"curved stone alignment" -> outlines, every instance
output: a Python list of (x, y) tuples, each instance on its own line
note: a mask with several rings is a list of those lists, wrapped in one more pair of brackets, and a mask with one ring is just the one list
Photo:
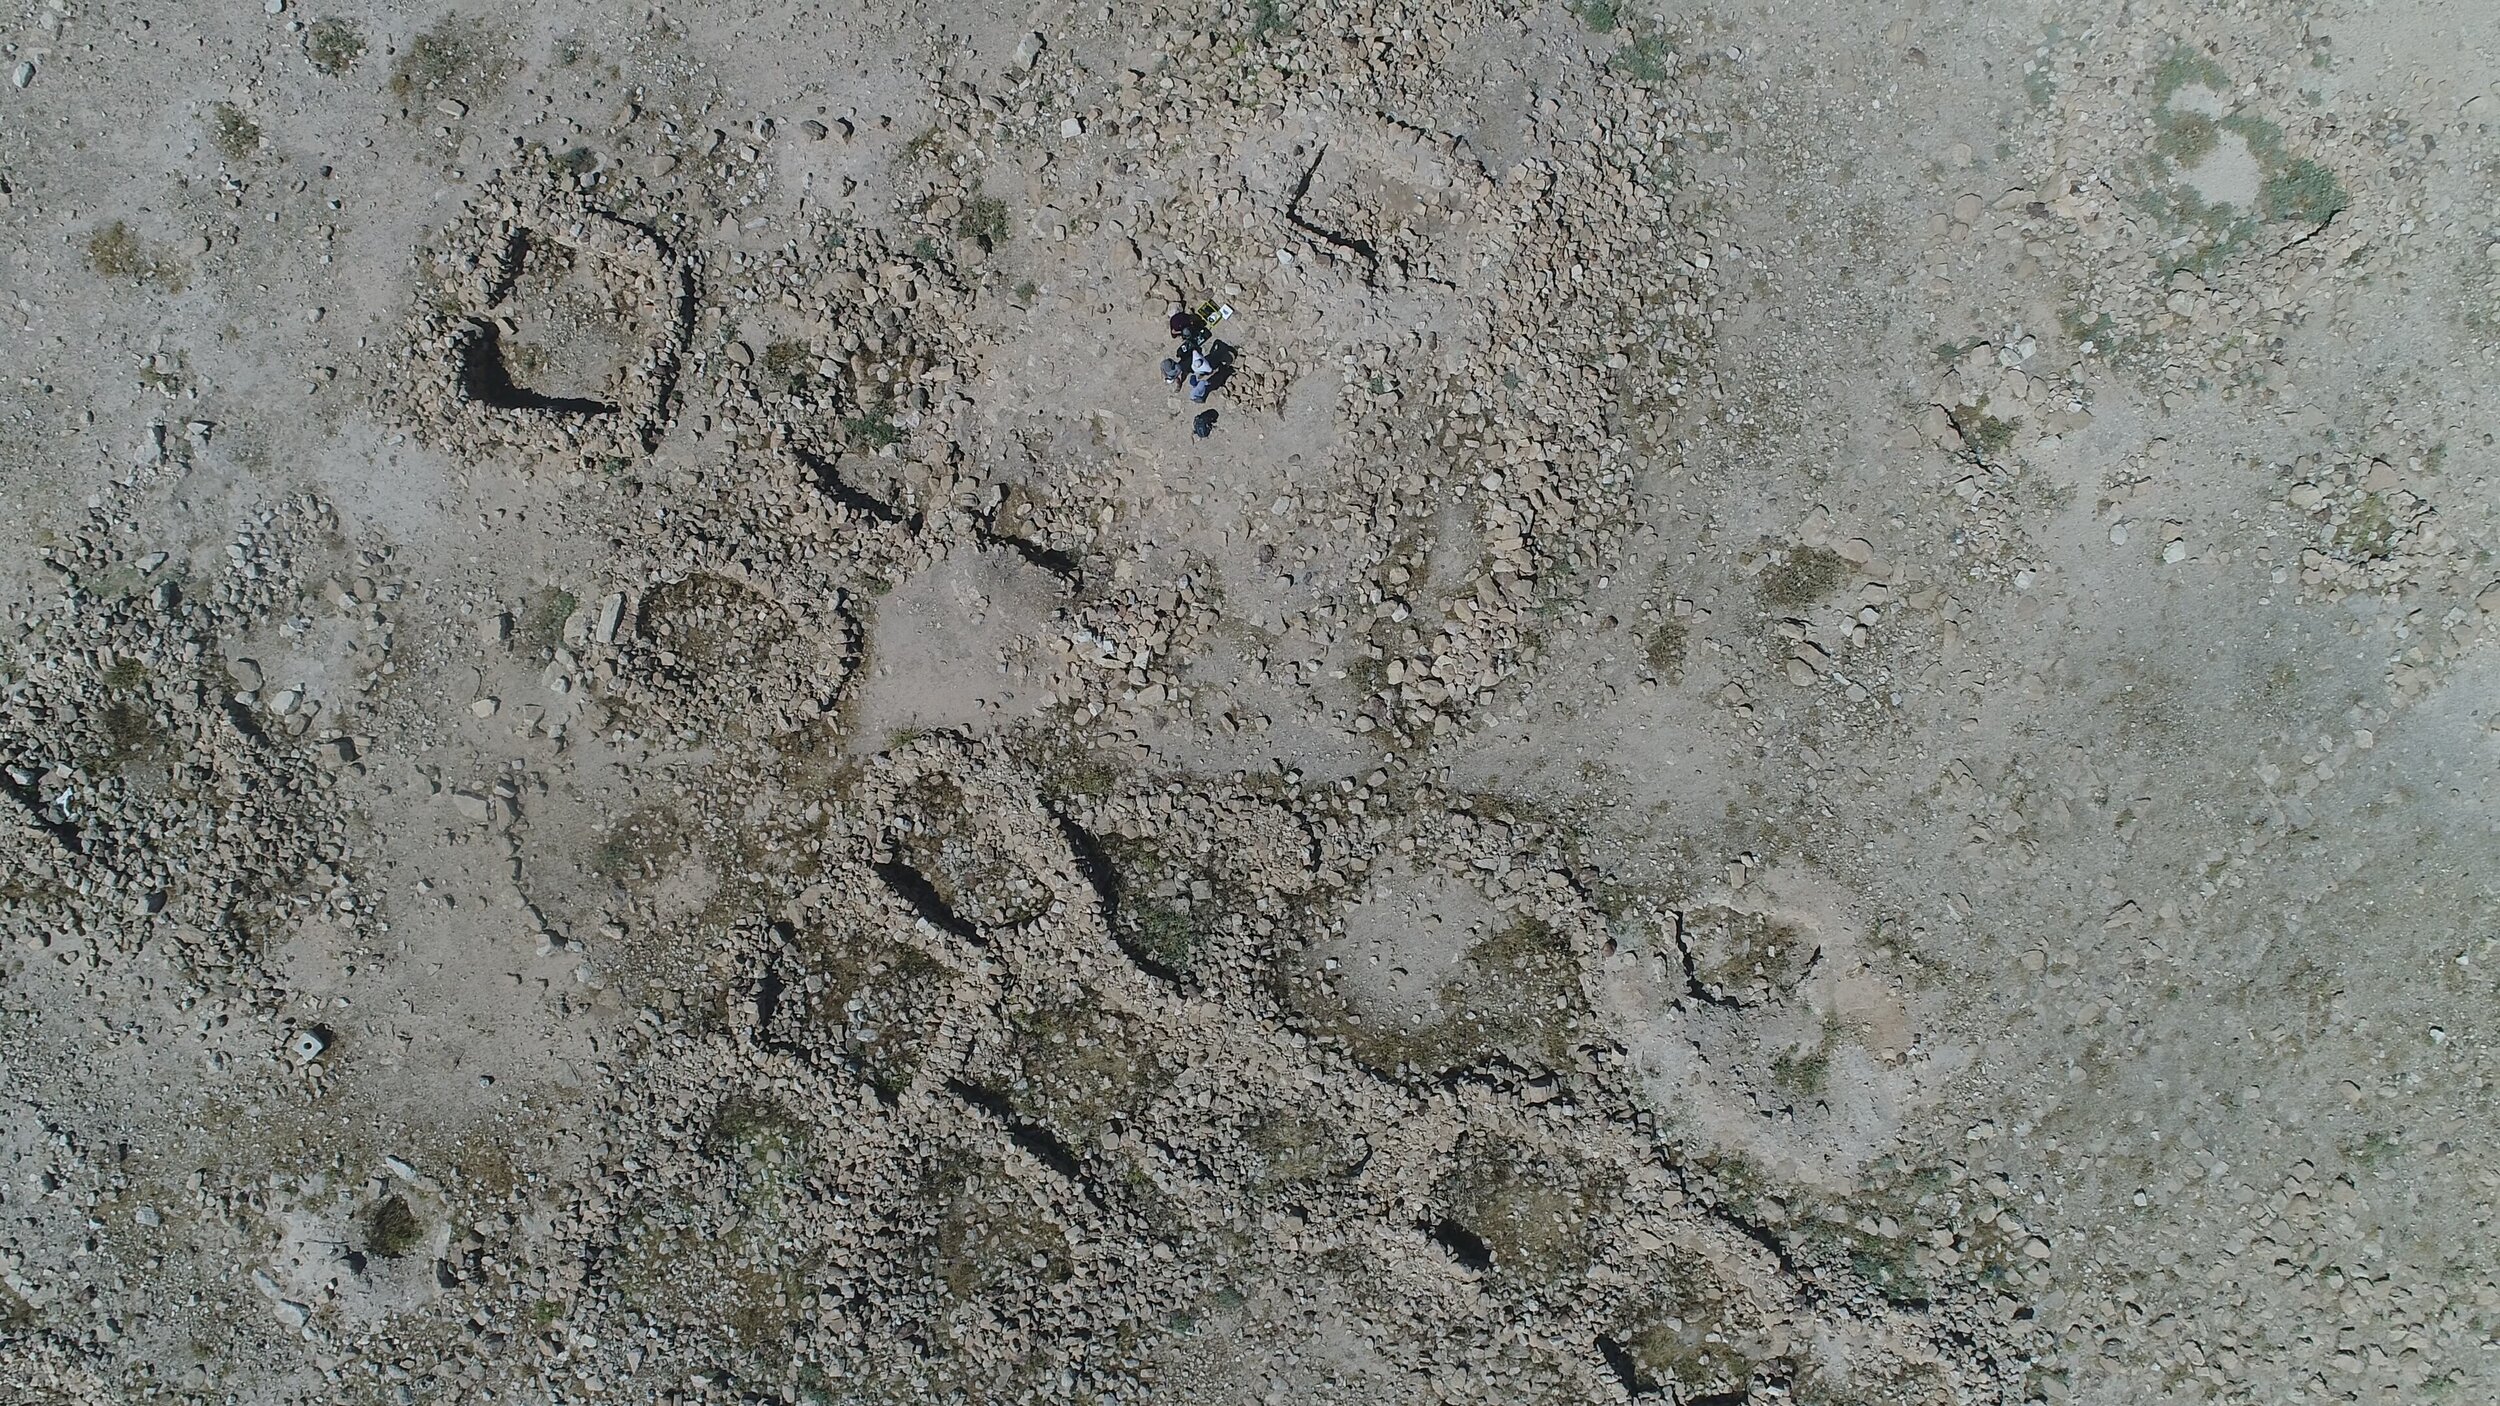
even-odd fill
[(1636, 0), (1156, 0), (1073, 7), (617, 4), (103, 7), (51, 0), (10, 32), (0, 146), (0, 948), (0, 1404), (1091, 1406), (2116, 1406), (2494, 1400), (2495, 872), (2500, 266), (2494, 8), (2445, 0), (1668, 7)]
[(538, 179), (488, 184), (459, 222), (444, 232), (428, 270), (431, 286), (408, 328), (409, 403), (403, 411), (419, 432), (464, 456), (506, 447), (610, 469), (648, 454), (676, 412), (681, 372), (697, 304), (694, 270), (653, 233), (586, 202), (556, 182)]
[[(1641, 1104), (1593, 1027), (1521, 1044), (1464, 1029), (1502, 1014), (1454, 1007), (1434, 1029), (1392, 1048), (1305, 1013), (1285, 980), (1249, 1000), (1211, 1000), (1150, 971), (1123, 952), (1106, 886), (1088, 872), (1085, 838), (1000, 746), (937, 733), (874, 758), (824, 822), (825, 878), (775, 920), (741, 922), (727, 936), (738, 981), (721, 1027), (666, 1027), (620, 1098), (675, 1137), (631, 1147), (641, 1190), (583, 1231), (595, 1281), (627, 1310), (691, 1333), (703, 1322), (770, 1323), (703, 1356), (738, 1374), (790, 1354), (829, 1384), (868, 1394), (967, 1391), (991, 1400), (1042, 1392), (1063, 1372), (1106, 1392), (1124, 1379), (1164, 1394), (1216, 1389), (1189, 1340), (1270, 1292), (1327, 1300), (1363, 1323), (1382, 1400), (1419, 1400), (1490, 1353), (1503, 1364), (1505, 1399), (1592, 1399), (1613, 1386), (1641, 1397), (1921, 1402), (1996, 1400), (2007, 1384), (1983, 1319), (1945, 1302), (1902, 1308), (1839, 1268), (1798, 1263), (1758, 1228), (1704, 1206), (1632, 1111)], [(1590, 934), (1600, 927), (1580, 901), (1558, 890), (1519, 910), (1521, 922)], [(1280, 909), (1312, 876), (1271, 872), (1235, 900)], [(1578, 1008), (1589, 950), (1561, 943), (1558, 995)], [(1438, 850), (1463, 831), (1428, 825)], [(1292, 961), (1289, 943), (1259, 961)]]

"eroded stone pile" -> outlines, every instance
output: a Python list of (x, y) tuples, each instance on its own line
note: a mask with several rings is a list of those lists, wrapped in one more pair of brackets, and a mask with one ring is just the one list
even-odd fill
[[(611, 470), (646, 454), (675, 411), (681, 365), (693, 327), (693, 273), (658, 235), (587, 202), (576, 187), (533, 171), (529, 177), (490, 187), (470, 204), (460, 224), (444, 232), (422, 273), (430, 287), (407, 323), (404, 359), (407, 399), (398, 414), (449, 452), (466, 459), (510, 449)], [(520, 355), (525, 322), (555, 314), (560, 286), (568, 279), (587, 286), (572, 291), (605, 340), (616, 344), (613, 367), (593, 367), (583, 383), (557, 389), (535, 384), (544, 368)]]
[[(299, 554), (336, 527), (327, 504), (304, 494), (254, 516), (232, 542), (178, 561), (140, 539), (119, 498), (96, 507), (85, 530), (49, 551), (64, 588), (56, 602), (12, 623), (0, 697), (0, 834), (5, 834), (5, 922), (12, 941), (66, 964), (106, 965), (152, 940), (173, 943), (203, 980), (272, 983), (257, 966), (272, 935), (307, 917), (353, 927), (362, 920), (332, 778), (357, 759), (357, 740), (317, 721), (321, 701), (267, 682), (249, 657), (220, 658), (221, 641), (260, 626), (299, 598)], [(367, 639), (375, 662), (387, 648), (386, 632)]]
[[(1246, 1298), (1323, 1286), (1366, 1306), (1368, 1340), (1394, 1395), (1466, 1400), (1665, 1389), (1696, 1396), (1779, 1380), (1802, 1392), (1938, 1402), (2000, 1399), (2016, 1362), (1970, 1348), (1982, 1320), (1893, 1308), (1835, 1266), (1798, 1272), (1698, 1201), (1631, 1116), (1632, 1101), (1598, 1052), (1492, 1010), (1451, 1009), (1424, 1038), (1314, 1037), (1305, 992), (1281, 976), (1306, 897), (1363, 864), (1276, 804), (1138, 792), (1098, 810), (1099, 842), (1046, 809), (1033, 778), (998, 748), (935, 736), (883, 755), (822, 822), (825, 874), (770, 920), (742, 921), (731, 936), (736, 981), (717, 1008), (643, 1017), (644, 1049), (618, 1094), (629, 1137), (612, 1148), (602, 1183), (631, 1189), (583, 1197), (563, 1236), (589, 1273), (557, 1293), (573, 1329), (562, 1365), (571, 1375), (612, 1379), (658, 1354), (697, 1381), (814, 1391), (1156, 1399), (1207, 1387), (1221, 1368), (1177, 1351), (1165, 1320), (1196, 1315), (1231, 1324)], [(1262, 867), (1223, 866), (1232, 922), (1193, 925), (1142, 964), (1106, 896), (1110, 867), (1146, 874), (1135, 846), (1186, 846), (1190, 832), (1229, 838)], [(1541, 989), (1584, 1014), (1576, 967), (1599, 938), (1567, 880), (1517, 882), (1510, 854), (1444, 848), (1508, 831), (1453, 812), (1404, 834), (1552, 948), (1561, 982)], [(610, 1336), (619, 1321), (660, 1331)]]

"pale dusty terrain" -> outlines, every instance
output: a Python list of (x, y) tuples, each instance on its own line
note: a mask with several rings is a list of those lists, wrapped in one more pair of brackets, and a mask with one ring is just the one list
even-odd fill
[[(2500, 1396), (2491, 973), (2500, 962), (2499, 11), (2464, 3), (1742, 5), (1247, 3), (1089, 7), (97, 6), (38, 0), (0, 28), (0, 613), (0, 1402), (2481, 1402)], [(1174, 307), (1212, 304), (1234, 359), (1205, 439), (1155, 372)]]

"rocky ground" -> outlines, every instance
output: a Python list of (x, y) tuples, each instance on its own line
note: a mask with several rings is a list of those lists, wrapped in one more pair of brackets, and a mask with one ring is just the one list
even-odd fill
[[(2491, 968), (2500, 961), (2500, 610), (2492, 338), (2500, 313), (2500, 11), (2432, 0), (1651, 8), (1608, 1), (901, 7), (101, 8), (41, 0), (0, 32), (0, 230), (11, 273), (0, 402), (0, 1402), (2475, 1402), (2500, 1394)], [(1214, 303), (1234, 362), (1206, 439), (1154, 371), (1173, 309)]]

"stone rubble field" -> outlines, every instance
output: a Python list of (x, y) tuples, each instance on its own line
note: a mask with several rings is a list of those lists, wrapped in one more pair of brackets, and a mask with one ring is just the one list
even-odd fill
[[(2446, 0), (1660, 7), (1603, 0), (1229, 0), (1108, 6), (264, 4), (155, 11), (31, 0), (0, 20), (0, 249), (10, 265), (0, 385), (0, 1403), (1818, 1403), (1822, 1406), (2479, 1402), (2500, 1397), (2494, 969), (2500, 969), (2500, 10)], [(1207, 309), (1225, 363), (1205, 408), (1157, 378), (1174, 312)]]

